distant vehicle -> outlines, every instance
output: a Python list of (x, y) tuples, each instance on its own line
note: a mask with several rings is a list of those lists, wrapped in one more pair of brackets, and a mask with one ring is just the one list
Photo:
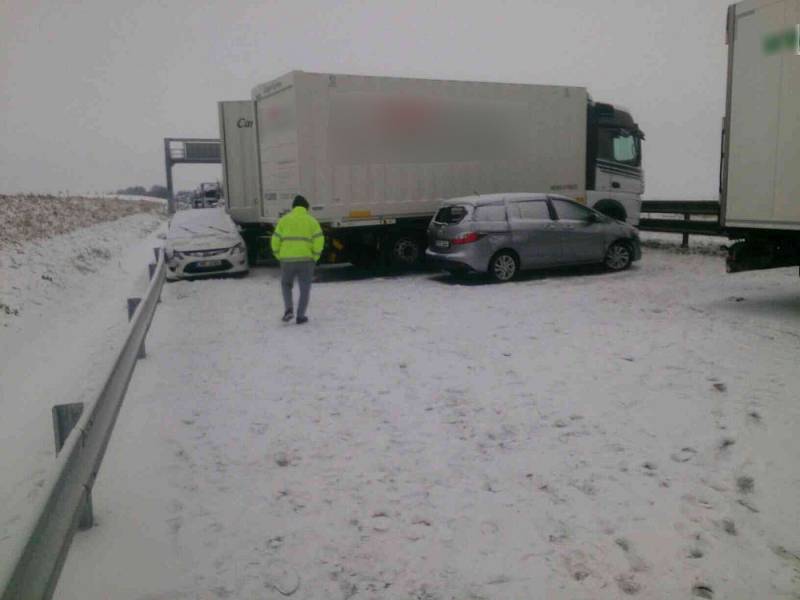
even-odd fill
[(728, 65), (726, 114), (723, 129), (721, 167), (720, 224), (729, 238), (737, 241), (728, 248), (727, 271), (732, 272), (800, 265), (800, 118), (800, 5), (797, 0), (745, 0), (729, 7), (727, 25)]
[(424, 256), (427, 226), (443, 199), (467, 195), (535, 190), (567, 196), (620, 220), (638, 225), (643, 188), (642, 145), (644, 135), (630, 112), (619, 106), (593, 101), (585, 87), (420, 79), (295, 71), (253, 88), (251, 100), (218, 103), (225, 197), (232, 218), (243, 227), (244, 238), (251, 244), (268, 235), (297, 193), (307, 196), (313, 213), (326, 233), (325, 261), (369, 264), (377, 260), (410, 266)]
[(520, 270), (582, 264), (603, 263), (612, 271), (624, 270), (641, 257), (640, 241), (635, 227), (611, 218), (564, 197), (544, 194), (513, 193), (466, 197), (449, 200), (438, 210), (428, 229), (429, 240), (427, 254), (430, 261), (453, 273), (469, 271), (487, 272), (497, 281), (504, 282), (513, 279)]
[(234, 223), (222, 207), (178, 211), (171, 218), (165, 244), (165, 258), (167, 262), (167, 280), (172, 281), (179, 279), (207, 275), (236, 274), (245, 275), (249, 269), (245, 245)]
[(175, 201), (176, 205), (179, 209), (192, 207), (191, 206), (194, 193), (189, 191), (180, 191), (175, 194)]
[(221, 197), (221, 188), (219, 184), (215, 182), (209, 183), (201, 183), (195, 191), (192, 198), (192, 208), (199, 208), (216, 207), (220, 203)]

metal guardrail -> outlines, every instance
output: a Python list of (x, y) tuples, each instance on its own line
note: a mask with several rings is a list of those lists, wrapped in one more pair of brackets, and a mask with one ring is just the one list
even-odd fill
[(0, 565), (0, 600), (46, 600), (52, 597), (75, 531), (81, 518), (86, 519), (87, 509), (91, 510), (91, 491), (97, 475), (128, 385), (141, 352), (160, 297), (165, 278), (165, 267), (163, 252), (159, 253), (146, 294), (133, 313), (125, 341), (97, 398), (83, 410), (75, 426), (66, 438), (35, 507), (30, 520), (11, 553), (8, 563)]
[[(672, 233), (679, 233), (683, 235), (682, 247), (688, 247), (689, 234), (713, 236), (725, 236), (719, 223), (720, 205), (719, 201), (681, 201), (653, 200), (641, 202), (641, 214), (673, 214), (682, 215), (684, 219), (640, 218), (639, 229), (645, 231)], [(692, 221), (690, 217), (694, 215), (717, 217), (715, 221), (710, 219)]]

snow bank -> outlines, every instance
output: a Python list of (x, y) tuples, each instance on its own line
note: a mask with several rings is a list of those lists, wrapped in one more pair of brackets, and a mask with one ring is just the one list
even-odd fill
[(100, 388), (124, 334), (127, 321), (126, 297), (140, 295), (147, 282), (147, 262), (153, 260), (152, 248), (161, 244), (153, 235), (163, 224), (163, 216), (144, 212), (78, 229), (63, 235), (7, 245), (0, 248), (0, 471), (0, 561), (24, 519), (31, 502), (41, 491), (45, 477), (54, 460), (51, 408), (55, 404), (89, 400)]
[[(5, 327), (28, 308), (39, 307), (37, 314), (46, 314), (45, 305), (56, 302), (67, 292), (84, 294), (87, 309), (91, 307), (90, 291), (83, 287), (83, 280), (88, 275), (97, 273), (112, 265), (131, 243), (148, 235), (164, 221), (164, 217), (149, 210), (143, 213), (137, 210), (134, 215), (111, 221), (109, 212), (109, 220), (95, 225), (78, 225), (78, 219), (82, 214), (82, 209), (70, 205), (64, 218), (65, 226), (72, 228), (70, 233), (51, 237), (41, 237), (23, 242), (15, 241), (0, 247), (0, 279), (3, 283), (0, 293), (0, 324)], [(24, 227), (15, 229), (12, 222), (11, 229), (23, 237), (32, 232)], [(31, 323), (30, 335), (37, 335), (36, 323)]]
[(682, 235), (678, 234), (655, 232), (640, 232), (643, 249), (659, 249), (681, 254), (702, 254), (713, 256), (724, 257), (727, 253), (725, 247), (733, 242), (725, 237), (713, 236), (690, 235), (688, 248), (681, 248)]
[(56, 595), (59, 600), (188, 598), (417, 599), (433, 600), (546, 598), (571, 599), (666, 598), (792, 598), (798, 592), (800, 421), (798, 353), (800, 346), (800, 288), (795, 268), (727, 276), (720, 257), (653, 250), (628, 272), (610, 274), (584, 269), (530, 275), (504, 286), (427, 274), (364, 279), (351, 269), (324, 269), (313, 289), (309, 325), (283, 325), (278, 272), (259, 268), (248, 279), (181, 282), (167, 286), (148, 338), (148, 359), (138, 365), (94, 493), (97, 528), (77, 536)]
[(105, 196), (118, 199), (129, 201), (134, 201), (149, 202), (158, 204), (162, 205), (166, 205), (167, 200), (163, 198), (159, 198), (151, 196), (132, 195), (120, 194), (109, 194)]

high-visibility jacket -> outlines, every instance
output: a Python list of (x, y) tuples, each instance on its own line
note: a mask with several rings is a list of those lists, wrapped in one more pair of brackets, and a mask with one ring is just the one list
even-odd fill
[(271, 237), (271, 248), (274, 256), (281, 262), (295, 262), (311, 260), (318, 261), (324, 246), (324, 237), (319, 222), (303, 207), (298, 206), (294, 208), (280, 219)]

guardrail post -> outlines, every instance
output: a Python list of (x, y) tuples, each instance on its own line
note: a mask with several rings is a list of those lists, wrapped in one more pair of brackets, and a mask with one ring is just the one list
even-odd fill
[[(138, 306), (141, 301), (141, 298), (136, 297), (132, 298), (128, 298), (127, 300), (128, 314), (128, 318), (130, 322)], [(137, 356), (137, 358), (141, 359), (146, 357), (145, 344), (144, 340), (143, 340)]]
[[(162, 247), (154, 247), (153, 249), (155, 260), (155, 262), (150, 269), (150, 278), (152, 281), (153, 274), (156, 268), (162, 251)], [(161, 295), (159, 292), (159, 296), (157, 300), (157, 304), (161, 302)]]
[[(55, 448), (56, 455), (60, 452), (67, 438), (79, 420), (83, 412), (84, 404), (81, 402), (57, 405), (52, 408)], [(78, 527), (82, 530), (90, 529), (94, 524), (91, 490), (87, 488), (85, 500), (80, 512)]]
[[(687, 234), (685, 231), (682, 235), (682, 240), (681, 247), (684, 248), (688, 248), (689, 236), (688, 232)], [(690, 216), (692, 216), (688, 213), (684, 215), (684, 221), (690, 221)]]

